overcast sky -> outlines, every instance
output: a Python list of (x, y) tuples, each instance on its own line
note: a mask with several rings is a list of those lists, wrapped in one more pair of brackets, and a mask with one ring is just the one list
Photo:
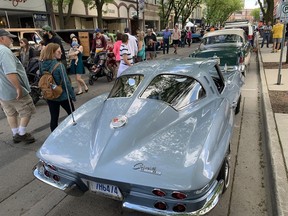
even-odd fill
[[(245, 7), (243, 8), (248, 9), (259, 8), (259, 5), (257, 0), (245, 0)], [(257, 5), (254, 4), (257, 2)]]

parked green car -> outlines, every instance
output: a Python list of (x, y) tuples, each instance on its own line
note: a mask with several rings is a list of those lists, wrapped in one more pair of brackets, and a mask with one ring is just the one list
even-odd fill
[(251, 46), (247, 38), (245, 31), (241, 29), (226, 29), (222, 30), (218, 30), (213, 32), (206, 33), (203, 37), (198, 49), (193, 52), (189, 57), (205, 58), (218, 57), (220, 60), (220, 66), (226, 69), (232, 68), (239, 70), (245, 77), (246, 73), (247, 67), (250, 61), (251, 51)]

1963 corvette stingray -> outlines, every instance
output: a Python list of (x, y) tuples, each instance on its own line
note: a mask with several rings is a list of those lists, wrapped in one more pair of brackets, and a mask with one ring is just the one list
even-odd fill
[(47, 139), (37, 153), (39, 160), (33, 172), (36, 178), (48, 184), (64, 191), (68, 194), (78, 196), (87, 191), (121, 201), (124, 208), (156, 215), (203, 215), (210, 211), (218, 202), (221, 195), (228, 187), (230, 172), (229, 160), (230, 144), (232, 134), (235, 112), (240, 108), (240, 89), (243, 83), (241, 73), (237, 71), (221, 71), (216, 59), (185, 58), (184, 59), (160, 60), (139, 63), (127, 69), (116, 81), (110, 93), (93, 98), (75, 111), (73, 116), (67, 117)]

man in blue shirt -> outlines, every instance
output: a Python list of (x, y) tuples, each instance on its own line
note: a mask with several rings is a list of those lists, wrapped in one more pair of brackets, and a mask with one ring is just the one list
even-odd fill
[(165, 54), (165, 49), (167, 50), (167, 54), (169, 53), (169, 49), (170, 43), (169, 45), (171, 34), (171, 30), (170, 32), (167, 26), (165, 30), (163, 33), (163, 54)]

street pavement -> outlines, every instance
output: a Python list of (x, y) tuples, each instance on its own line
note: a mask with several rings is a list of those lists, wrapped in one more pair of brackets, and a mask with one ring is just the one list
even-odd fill
[[(288, 91), (288, 69), (281, 69), (281, 82), (277, 85), (279, 69), (264, 69), (263, 62), (280, 62), (280, 58), (281, 52), (271, 53), (272, 48), (272, 44), (270, 44), (270, 48), (263, 47), (258, 49), (259, 64), (260, 70), (260, 76), (262, 88), (262, 109), (264, 124), (264, 137), (266, 140), (267, 148), (266, 150), (268, 158), (268, 166), (270, 165), (271, 171), (270, 180), (273, 193), (272, 197), (273, 215), (288, 215), (287, 195), (288, 193), (288, 171), (287, 167), (288, 163), (288, 135), (287, 131), (288, 119), (288, 114), (278, 113), (273, 113), (269, 96), (269, 91)], [(282, 62), (286, 62), (286, 50), (287, 46), (284, 46), (282, 57)]]

